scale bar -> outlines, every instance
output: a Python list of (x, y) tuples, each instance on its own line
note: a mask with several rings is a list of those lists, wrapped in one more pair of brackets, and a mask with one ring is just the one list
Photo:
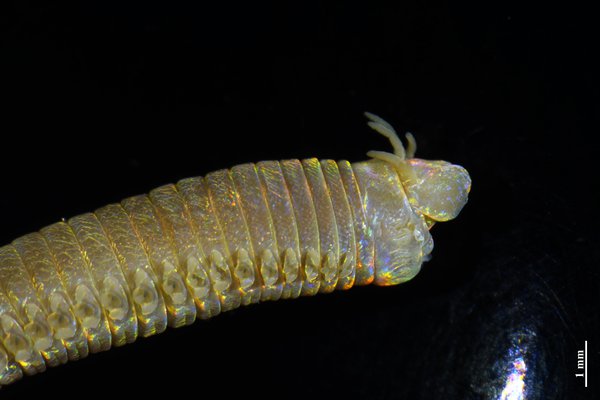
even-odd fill
[(584, 356), (585, 354), (584, 363), (584, 385), (587, 389), (588, 386), (588, 382), (587, 365), (588, 358), (587, 343), (587, 339), (584, 343)]

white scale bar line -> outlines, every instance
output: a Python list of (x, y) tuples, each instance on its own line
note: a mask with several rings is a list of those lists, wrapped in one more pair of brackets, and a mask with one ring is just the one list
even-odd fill
[(587, 389), (588, 383), (587, 385), (588, 380), (587, 367), (587, 361), (588, 357), (587, 348), (587, 340), (583, 343), (585, 343), (584, 348), (584, 357), (585, 355), (584, 362), (584, 384)]

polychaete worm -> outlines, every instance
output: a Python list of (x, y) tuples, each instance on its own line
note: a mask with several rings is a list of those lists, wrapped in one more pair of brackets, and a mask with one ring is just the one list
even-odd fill
[(370, 151), (368, 161), (356, 162), (309, 159), (248, 163), (153, 189), (148, 195), (139, 195), (57, 223), (17, 239), (0, 249), (0, 385), (8, 384), (22, 377), (95, 353), (164, 331), (168, 327), (181, 327), (238, 307), (264, 301), (306, 296), (373, 283), (381, 286), (394, 285), (413, 279), (434, 248), (429, 230), (435, 223), (454, 219), (466, 203), (472, 181), (464, 168), (445, 162), (414, 158), (417, 143), (409, 132), (406, 150), (393, 128), (379, 117), (366, 112), (371, 128), (389, 138), (394, 152)]

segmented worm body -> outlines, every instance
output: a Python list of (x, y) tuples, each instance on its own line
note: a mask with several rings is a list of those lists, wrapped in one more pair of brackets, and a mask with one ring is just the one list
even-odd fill
[(434, 246), (428, 229), (436, 222), (454, 218), (465, 204), (470, 187), (470, 179), (464, 168), (440, 161), (413, 159), (415, 146), (411, 135), (406, 152), (390, 125), (370, 113), (371, 126), (391, 139), (396, 153), (371, 152), (372, 160), (355, 163), (317, 159), (274, 161), (245, 164), (157, 188), (146, 195), (137, 196), (55, 224), (19, 238), (0, 249), (0, 384), (6, 384), (54, 366), (164, 331), (168, 326), (179, 327), (244, 305), (319, 293), (369, 284), (392, 285), (412, 279)]

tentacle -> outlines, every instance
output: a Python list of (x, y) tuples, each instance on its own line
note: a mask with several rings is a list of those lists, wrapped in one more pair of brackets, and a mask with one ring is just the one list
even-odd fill
[(406, 150), (397, 133), (391, 125), (380, 117), (374, 114), (365, 111), (364, 115), (370, 120), (367, 125), (384, 136), (389, 139), (394, 150), (394, 154), (380, 151), (372, 151), (366, 154), (371, 157), (387, 161), (396, 164), (403, 161), (408, 158), (413, 158), (416, 152), (417, 146), (414, 136), (408, 132), (405, 136), (409, 145)]
[(391, 143), (394, 150), (394, 154), (402, 160), (406, 158), (405, 150), (403, 145), (398, 135), (392, 126), (380, 117), (374, 114), (367, 112), (363, 113), (367, 118), (371, 120), (367, 125), (390, 140), (390, 144)]
[(367, 156), (371, 157), (372, 158), (380, 160), (385, 161), (397, 167), (401, 165), (404, 160), (395, 154), (383, 151), (377, 151), (373, 150), (368, 152), (367, 151)]
[(405, 135), (405, 136), (408, 142), (408, 147), (406, 151), (406, 157), (409, 158), (413, 158), (415, 155), (417, 148), (416, 140), (415, 139), (413, 135), (409, 132), (408, 131)]

